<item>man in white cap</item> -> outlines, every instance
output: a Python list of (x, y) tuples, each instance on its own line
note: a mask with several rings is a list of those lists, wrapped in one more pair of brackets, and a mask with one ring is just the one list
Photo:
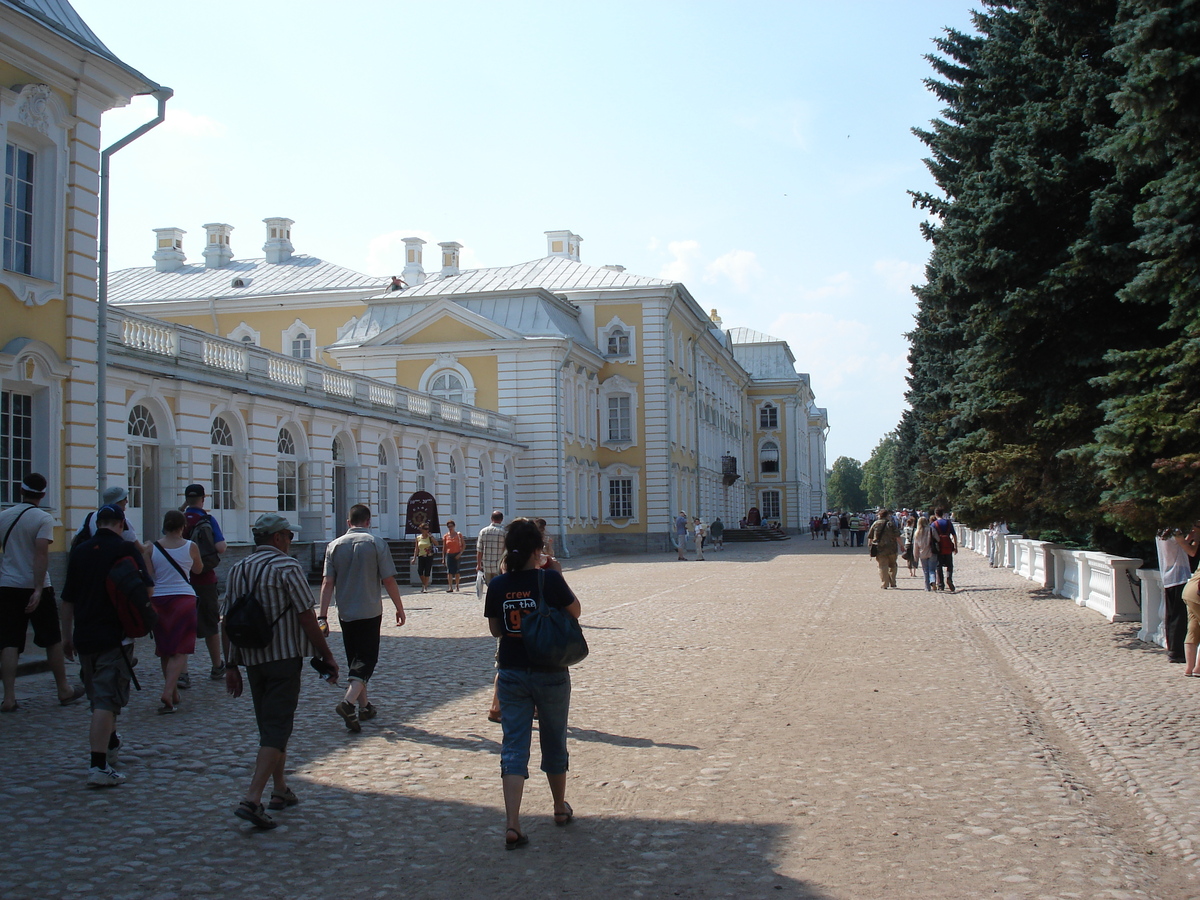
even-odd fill
[(245, 665), (259, 732), (259, 748), (249, 789), (234, 812), (236, 816), (262, 829), (274, 828), (277, 823), (267, 814), (261, 801), (268, 780), (274, 781), (268, 809), (281, 810), (300, 802), (286, 782), (286, 748), (292, 731), (300, 690), (304, 659), (314, 651), (324, 660), (332, 682), (336, 682), (339, 669), (317, 620), (304, 566), (288, 554), (297, 529), (282, 515), (271, 513), (260, 516), (253, 525), (255, 551), (230, 569), (221, 614), (226, 616), (235, 600), (253, 591), (272, 629), (270, 644), (260, 650), (232, 645), (227, 634), (221, 634), (227, 661), (224, 671), (228, 693), (236, 698), (243, 693), (243, 680), (238, 664)]
[(19, 657), (24, 650), (28, 627), (32, 622), (35, 645), (44, 648), (56, 685), (61, 705), (71, 704), (84, 695), (84, 688), (72, 686), (66, 675), (59, 613), (48, 571), (49, 546), (53, 540), (54, 517), (38, 506), (47, 491), (47, 479), (39, 473), (28, 473), (20, 484), (21, 501), (0, 513), (0, 614), (0, 678), (3, 684), (3, 700), (0, 704), (0, 712), (11, 713), (20, 709), (15, 691)]
[[(108, 488), (102, 493), (101, 506), (112, 506), (118, 508), (124, 513), (128, 505), (128, 490), (121, 486), (113, 486)], [(74, 537), (71, 544), (72, 548), (94, 536), (97, 531), (96, 514), (94, 510), (85, 517), (83, 524)], [(138, 545), (140, 551), (145, 552), (140, 543), (136, 531), (125, 517), (123, 524), (122, 535), (123, 540), (130, 541)]]

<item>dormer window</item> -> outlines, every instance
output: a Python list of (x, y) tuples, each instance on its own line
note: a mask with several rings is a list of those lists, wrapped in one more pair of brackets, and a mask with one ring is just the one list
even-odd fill
[(629, 355), (629, 335), (622, 329), (618, 327), (609, 333), (607, 355), (612, 356), (620, 356), (624, 357)]
[(231, 282), (231, 288), (242, 288), (246, 287), (246, 283), (244, 279), (239, 277), (234, 277)]
[(312, 344), (310, 336), (307, 332), (301, 332), (292, 339), (291, 346), (291, 354), (294, 358), (303, 359), (312, 359)]

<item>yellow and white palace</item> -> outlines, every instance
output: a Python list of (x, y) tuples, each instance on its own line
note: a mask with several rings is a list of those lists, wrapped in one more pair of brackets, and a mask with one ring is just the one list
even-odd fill
[[(150, 266), (111, 273), (107, 288), (106, 447), (97, 451), (97, 173), (100, 113), (159, 87), (112, 57), (64, 2), (46, 0), (41, 18), (0, 0), (4, 27), (0, 70), (0, 123), (7, 149), (6, 185), (25, 176), (53, 202), (31, 205), (32, 229), (11, 229), (6, 205), (3, 270), (0, 274), (0, 371), (3, 375), (0, 502), (13, 502), (13, 485), (32, 468), (52, 481), (47, 506), (58, 516), (64, 538), (97, 503), (97, 452), (105, 453), (109, 484), (128, 485), (135, 528), (151, 535), (189, 482), (204, 483), (229, 541), (249, 541), (251, 522), (264, 511), (283, 511), (298, 518), (304, 540), (321, 542), (341, 532), (349, 505), (365, 501), (376, 511), (375, 526), (384, 537), (402, 538), (404, 501), (417, 490), (434, 494), (441, 513), (469, 534), (485, 524), (491, 511), (545, 517), (563, 555), (664, 549), (678, 511), (734, 526), (751, 509), (791, 530), (825, 508), (827, 418), (785, 342), (742, 328), (724, 329), (714, 309), (707, 315), (685, 285), (581, 261), (581, 237), (568, 230), (545, 232), (545, 255), (512, 266), (462, 270), (456, 241), (441, 242), (427, 272), (423, 239), (406, 240), (406, 265), (400, 278), (367, 276), (295, 250), (290, 218), (263, 219), (261, 254), (237, 259), (233, 224), (212, 222), (196, 228), (191, 260), (185, 228), (148, 228)], [(44, 65), (52, 50), (63, 56), (59, 68)], [(22, 54), (22, 42), (44, 52)]]

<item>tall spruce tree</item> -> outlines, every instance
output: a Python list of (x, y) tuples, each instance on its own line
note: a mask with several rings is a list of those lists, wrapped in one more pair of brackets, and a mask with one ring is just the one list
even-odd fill
[(1086, 532), (1096, 524), (1100, 489), (1093, 466), (1070, 453), (1091, 442), (1101, 419), (1101, 387), (1092, 381), (1108, 372), (1107, 350), (1145, 346), (1147, 326), (1129, 320), (1116, 294), (1133, 272), (1139, 257), (1131, 248), (1134, 187), (1115, 178), (1115, 164), (1099, 150), (1112, 139), (1117, 117), (1107, 96), (1117, 90), (1124, 66), (1108, 55), (1119, 0), (1031, 0), (1020, 2), (989, 1), (975, 19), (978, 39), (951, 32), (937, 47), (950, 58), (930, 58), (942, 80), (929, 84), (949, 106), (931, 131), (917, 131), (933, 153), (928, 164), (943, 195), (919, 194), (914, 200), (940, 220), (926, 230), (934, 245), (913, 331), (909, 398), (916, 439), (905, 454), (921, 469), (928, 494), (949, 500), (962, 520), (982, 523), (998, 516), (1040, 529)]
[(1120, 295), (1131, 305), (1130, 316), (1163, 324), (1150, 346), (1111, 353), (1112, 374), (1100, 382), (1107, 393), (1105, 425), (1098, 430), (1094, 460), (1110, 489), (1103, 495), (1105, 509), (1115, 524), (1136, 537), (1147, 537), (1157, 526), (1189, 523), (1200, 516), (1200, 386), (1195, 374), (1200, 370), (1200, 1), (1160, 2), (1153, 0), (1127, 0), (1116, 33), (1119, 42), (1109, 55), (1128, 71), (1113, 101), (1121, 113), (1120, 128), (1105, 148), (1123, 180), (1146, 183), (1135, 213), (1139, 235), (1135, 246), (1148, 257)]

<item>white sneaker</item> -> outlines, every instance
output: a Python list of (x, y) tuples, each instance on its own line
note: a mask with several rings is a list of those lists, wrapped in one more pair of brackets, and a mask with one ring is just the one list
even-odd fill
[(87, 783), (89, 787), (109, 787), (118, 785), (126, 782), (127, 778), (122, 774), (115, 771), (109, 765), (102, 768), (94, 766), (89, 768)]

